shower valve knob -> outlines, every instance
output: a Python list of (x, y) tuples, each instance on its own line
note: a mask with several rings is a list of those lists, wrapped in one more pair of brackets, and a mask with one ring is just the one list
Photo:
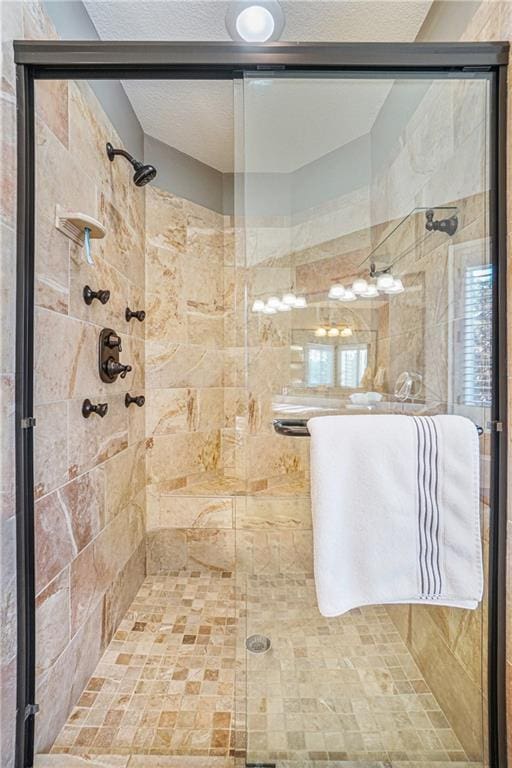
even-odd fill
[(108, 403), (102, 403), (94, 404), (88, 399), (84, 399), (82, 406), (82, 414), (84, 418), (88, 418), (93, 412), (102, 418), (106, 415), (108, 409)]
[(142, 407), (145, 402), (145, 397), (142, 395), (136, 396), (132, 396), (128, 393), (126, 393), (125, 398), (125, 406), (128, 408), (132, 403), (137, 405), (138, 407)]
[(136, 318), (140, 322), (144, 321), (145, 317), (145, 310), (133, 311), (127, 306), (125, 313), (125, 318), (128, 323), (132, 318)]
[(104, 344), (111, 349), (117, 348), (120, 353), (122, 350), (121, 341), (120, 337), (116, 334), (112, 332), (104, 338)]
[(89, 285), (85, 285), (83, 291), (83, 296), (84, 300), (87, 305), (91, 305), (93, 300), (95, 299), (99, 300), (102, 304), (106, 304), (109, 300), (110, 296), (110, 291), (101, 289), (97, 291), (92, 290)]
[(132, 367), (129, 365), (124, 365), (117, 361), (113, 357), (109, 357), (103, 364), (104, 370), (108, 377), (112, 380), (118, 375), (123, 379), (126, 377), (127, 373), (131, 371)]

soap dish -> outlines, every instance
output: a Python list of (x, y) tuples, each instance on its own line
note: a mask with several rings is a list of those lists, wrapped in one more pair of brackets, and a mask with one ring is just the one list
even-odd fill
[(55, 226), (61, 232), (78, 245), (83, 246), (85, 239), (85, 230), (89, 229), (89, 237), (92, 239), (100, 239), (104, 237), (106, 233), (105, 228), (102, 223), (85, 213), (68, 211), (64, 210), (57, 205)]

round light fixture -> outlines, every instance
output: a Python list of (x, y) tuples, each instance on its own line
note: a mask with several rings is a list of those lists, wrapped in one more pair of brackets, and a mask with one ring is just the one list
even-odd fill
[(267, 301), (267, 306), (275, 309), (279, 309), (281, 304), (281, 300), (276, 296), (271, 296)]
[(353, 334), (352, 329), (349, 327), (344, 327), (340, 332), (340, 336), (345, 337), (351, 337)]
[(267, 304), (264, 308), (263, 311), (264, 314), (270, 315), (275, 314), (277, 313), (277, 309), (273, 307), (272, 307)]
[(335, 337), (339, 336), (340, 332), (338, 328), (334, 327), (333, 327), (329, 329), (327, 335), (330, 337)]
[(327, 334), (327, 329), (322, 327), (320, 327), (315, 330), (315, 336), (320, 337), (325, 337)]
[(292, 307), (296, 305), (297, 297), (292, 293), (285, 293), (282, 298), (282, 302)]
[(298, 309), (307, 307), (307, 303), (306, 298), (302, 296), (303, 297), (297, 297), (295, 302), (294, 307)]
[(256, 299), (253, 304), (252, 307), (252, 311), (255, 312), (263, 312), (265, 308), (265, 302), (260, 299)]
[(278, 308), (277, 307), (278, 311), (283, 312), (291, 311), (292, 307), (284, 302), (281, 302)]
[(376, 286), (374, 285), (368, 285), (364, 292), (360, 294), (362, 298), (372, 298), (376, 297), (380, 294), (379, 293)]
[(345, 302), (355, 301), (357, 297), (352, 289), (347, 289), (346, 288), (345, 293), (343, 296), (339, 298), (340, 301)]
[(329, 290), (328, 297), (332, 299), (338, 299), (344, 296), (345, 292), (344, 286), (340, 284), (333, 284)]
[(360, 278), (353, 281), (352, 290), (354, 294), (362, 294), (366, 291), (368, 287), (368, 282), (364, 279)]
[(404, 291), (404, 287), (402, 282), (400, 278), (395, 278), (392, 287), (388, 288), (386, 291), (387, 294), (398, 294), (403, 292)]
[(378, 276), (377, 281), (377, 289), (380, 291), (385, 291), (392, 287), (394, 283), (394, 279), (392, 275), (388, 273), (385, 273)]
[(245, 0), (237, 0), (229, 3), (225, 21), (227, 30), (233, 40), (249, 43), (264, 43), (279, 38), (284, 28), (284, 15), (278, 0), (263, 0), (252, 2)]

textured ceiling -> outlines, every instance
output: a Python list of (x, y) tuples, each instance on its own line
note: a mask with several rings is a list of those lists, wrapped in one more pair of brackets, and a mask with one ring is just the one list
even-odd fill
[[(251, 118), (262, 139), (251, 144), (262, 152), (259, 170), (292, 170), (369, 131), (389, 88), (389, 83), (375, 83), (359, 90), (351, 83), (324, 86), (312, 80), (310, 88), (304, 83), (298, 88), (275, 89), (261, 88), (261, 109), (251, 107)], [(231, 82), (205, 81), (131, 81), (124, 86), (145, 132), (224, 172), (233, 170), (233, 87)], [(286, 20), (282, 41), (414, 41), (433, 0), (354, 0), (283, 0), (282, 5)], [(85, 5), (102, 40), (228, 40), (224, 19), (229, 3), (224, 0), (161, 0), (149, 2), (141, 0), (85, 0)], [(283, 108), (282, 97), (286, 98), (287, 110)], [(302, 124), (301, 133), (295, 129)]]

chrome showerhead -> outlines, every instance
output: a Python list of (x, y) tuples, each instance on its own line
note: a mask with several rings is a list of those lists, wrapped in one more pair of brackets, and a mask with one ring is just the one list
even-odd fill
[(135, 160), (129, 153), (124, 150), (114, 148), (111, 143), (107, 143), (106, 147), (107, 155), (110, 161), (113, 161), (116, 155), (119, 155), (124, 157), (130, 162), (134, 169), (133, 181), (135, 185), (140, 187), (152, 181), (156, 177), (157, 172), (153, 165), (145, 165), (139, 161)]

